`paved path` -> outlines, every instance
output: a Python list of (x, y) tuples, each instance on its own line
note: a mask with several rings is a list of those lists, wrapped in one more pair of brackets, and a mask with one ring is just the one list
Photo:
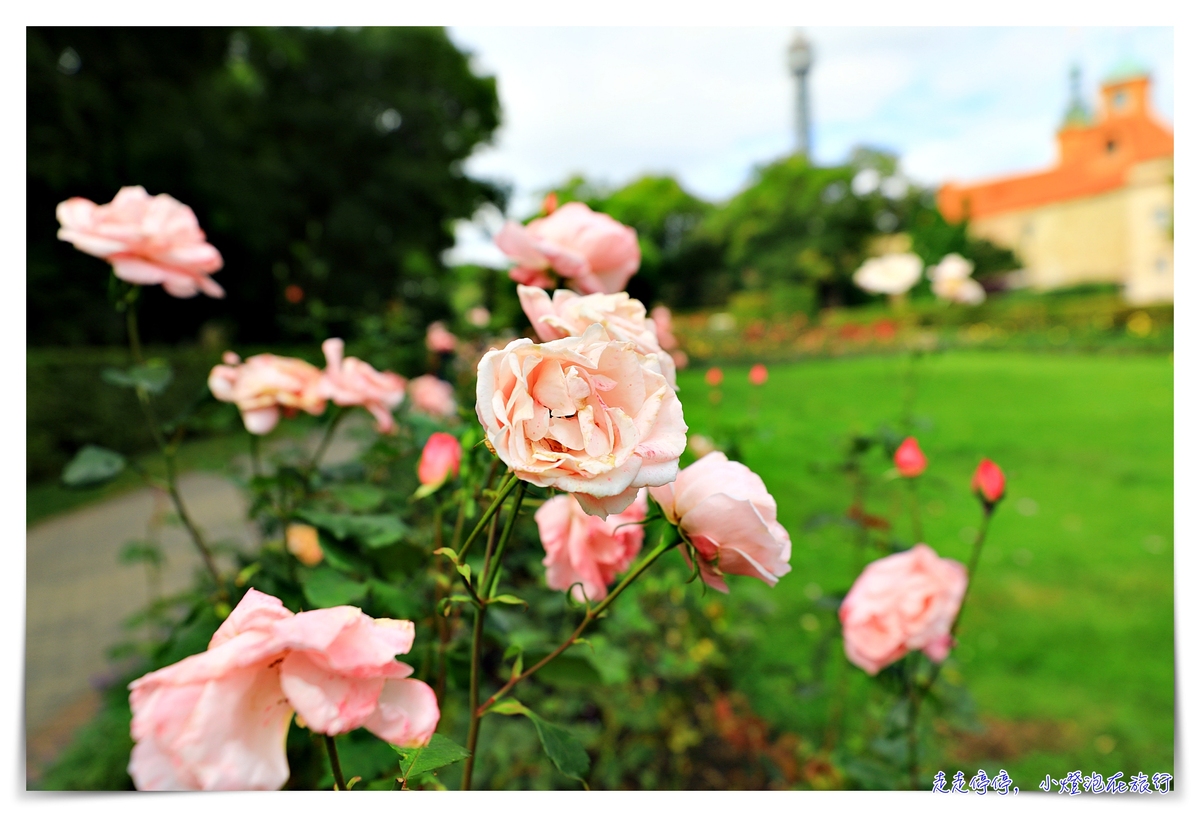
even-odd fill
[[(120, 563), (118, 557), (125, 543), (133, 539), (158, 538), (167, 558), (161, 573), (161, 593), (168, 594), (185, 589), (203, 565), (183, 529), (163, 522), (173, 509), (166, 494), (146, 487), (39, 523), (27, 529), (25, 708), (27, 764), (32, 777), (68, 743), (75, 730), (97, 710), (99, 699), (95, 691), (109, 685), (121, 668), (108, 659), (109, 649), (129, 636), (122, 622), (145, 606), (152, 593), (144, 565)], [(258, 541), (258, 531), (246, 521), (247, 500), (230, 479), (211, 473), (183, 474), (179, 485), (188, 508), (209, 541), (230, 540), (247, 546)], [(346, 460), (358, 449), (351, 429), (341, 428), (325, 458), (328, 463)]]

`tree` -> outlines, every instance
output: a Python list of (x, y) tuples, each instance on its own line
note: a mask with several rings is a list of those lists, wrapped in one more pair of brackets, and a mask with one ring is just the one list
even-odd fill
[(141, 184), (152, 194), (166, 192), (191, 206), (227, 263), (217, 278), (229, 295), (221, 302), (202, 297), (181, 303), (150, 287), (142, 308), (143, 331), (153, 340), (173, 341), (192, 336), (203, 322), (217, 320), (234, 327), (241, 343), (314, 338), (351, 331), (355, 318), (387, 306), (418, 325), (447, 311), (440, 254), (453, 244), (452, 220), (470, 216), (483, 202), (503, 203), (503, 190), (465, 176), (461, 163), (498, 128), (500, 113), (494, 78), (475, 76), (465, 55), (438, 28), (340, 29), (31, 29), (27, 30), (28, 132), (28, 322), (30, 343), (92, 343), (117, 341), (121, 332), (105, 302), (106, 276), (102, 263), (55, 239), (54, 205), (73, 194), (106, 203), (122, 185)]

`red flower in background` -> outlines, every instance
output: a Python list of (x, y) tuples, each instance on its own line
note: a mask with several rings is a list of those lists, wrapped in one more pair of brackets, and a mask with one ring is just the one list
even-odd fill
[(705, 382), (710, 386), (714, 388), (720, 386), (723, 380), (723, 371), (718, 367), (712, 367), (705, 373)]
[(971, 485), (972, 491), (979, 495), (984, 504), (989, 507), (995, 504), (1002, 499), (1005, 493), (1005, 477), (1001, 469), (990, 459), (984, 458), (980, 463), (973, 477)]
[(915, 438), (911, 436), (905, 439), (897, 449), (894, 456), (894, 462), (902, 477), (913, 478), (922, 474), (926, 468), (927, 461)]
[(759, 386), (764, 385), (768, 378), (768, 372), (767, 368), (763, 363), (753, 365), (749, 372), (749, 381), (752, 385)]

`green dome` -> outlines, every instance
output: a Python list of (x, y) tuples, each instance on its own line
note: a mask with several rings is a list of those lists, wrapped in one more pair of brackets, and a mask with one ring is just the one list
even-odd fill
[(1149, 76), (1151, 70), (1132, 57), (1126, 56), (1116, 63), (1104, 78), (1104, 83), (1107, 84), (1136, 78)]

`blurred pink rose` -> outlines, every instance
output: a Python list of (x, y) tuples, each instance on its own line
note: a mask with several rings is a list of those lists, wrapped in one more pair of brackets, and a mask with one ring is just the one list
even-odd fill
[(952, 645), (951, 630), (967, 587), (967, 569), (957, 561), (940, 558), (929, 546), (918, 544), (909, 550), (879, 559), (868, 565), (854, 583), (839, 609), (839, 617), (843, 625), (846, 656), (850, 661), (872, 675), (913, 650), (923, 650), (931, 660), (939, 663), (946, 658)]
[(212, 638), (206, 651), (144, 676), (130, 684), (134, 747), (127, 770), (140, 790), (212, 790), (279, 789), (289, 777), (285, 745), (293, 711), (315, 732), (334, 736), (362, 726), (392, 744), (414, 746), (428, 742), (441, 715), (431, 687), (408, 677), (413, 669), (393, 657), (410, 651), (414, 634), (413, 622), (370, 618), (354, 607), (338, 607), (293, 614), (275, 597), (250, 589)]
[(418, 479), (423, 486), (435, 485), (439, 486), (452, 476), (458, 476), (463, 452), (459, 440), (452, 435), (444, 432), (435, 432), (430, 437), (423, 448), (418, 467)]
[(896, 450), (894, 456), (894, 463), (902, 477), (909, 478), (914, 478), (920, 475), (925, 471), (927, 464), (926, 458), (921, 450), (917, 441), (914, 437), (908, 436)]
[(583, 203), (571, 202), (558, 208), (547, 217), (535, 219), (525, 226), (515, 222), (507, 222), (494, 239), (497, 246), (518, 264), (509, 273), (511, 278), (519, 283), (546, 288), (553, 284), (547, 271), (552, 270), (564, 278), (571, 287), (583, 293), (614, 293), (622, 291), (640, 265), (641, 255), (635, 230), (616, 221), (606, 214), (596, 213)]
[(616, 576), (627, 568), (641, 549), (644, 537), (643, 527), (639, 524), (646, 516), (647, 503), (643, 488), (632, 504), (622, 512), (603, 519), (587, 514), (575, 499), (568, 495), (558, 495), (547, 501), (534, 515), (546, 554), (542, 564), (547, 568), (547, 584), (552, 590), (571, 590), (575, 600), (596, 602), (603, 599)]
[(766, 383), (768, 379), (768, 368), (763, 364), (759, 363), (753, 365), (749, 371), (748, 375), (748, 379), (751, 385), (760, 386)]
[(723, 371), (718, 367), (712, 367), (706, 371), (705, 378), (705, 382), (711, 387), (715, 388), (721, 385), (723, 381)]
[(326, 387), (320, 370), (303, 360), (266, 354), (252, 356), (242, 363), (237, 355), (227, 351), (223, 358), (224, 362), (211, 369), (208, 385), (214, 396), (220, 401), (235, 403), (240, 411), (245, 427), (250, 433), (261, 435), (269, 433), (278, 422), (281, 408), (290, 411), (303, 410), (312, 415), (319, 415), (324, 411), (326, 400)]
[(427, 326), (426, 343), (428, 349), (436, 353), (453, 353), (456, 349), (458, 339), (453, 333), (449, 332), (445, 325), (440, 321), (436, 321)]
[(324, 395), (339, 406), (362, 406), (372, 414), (376, 421), (376, 429), (379, 433), (393, 434), (397, 427), (392, 411), (404, 401), (406, 380), (393, 372), (379, 372), (369, 364), (355, 357), (343, 357), (344, 343), (340, 338), (329, 338), (321, 345), (327, 362), (324, 374)]
[(132, 284), (145, 285), (161, 284), (166, 292), (174, 297), (189, 298), (201, 291), (213, 298), (224, 297), (224, 290), (209, 276), (224, 265), (217, 249), (207, 242), (192, 209), (166, 194), (151, 197), (142, 186), (122, 187), (111, 203), (99, 205), (78, 196), (57, 205), (56, 216), (61, 226), (57, 238), (71, 243), (79, 250), (110, 262), (117, 277)]
[(409, 393), (414, 409), (429, 416), (447, 418), (454, 416), (457, 410), (453, 385), (432, 375), (426, 374), (409, 381)]
[(708, 454), (681, 471), (673, 484), (651, 488), (650, 493), (671, 523), (677, 525), (701, 556), (700, 573), (706, 584), (723, 592), (729, 592), (723, 576), (730, 574), (756, 577), (773, 586), (790, 571), (791, 542), (787, 531), (777, 522), (776, 503), (760, 477), (743, 464), (730, 461), (721, 451)]
[(613, 340), (633, 342), (639, 353), (657, 356), (664, 375), (673, 388), (677, 385), (673, 358), (660, 348), (654, 322), (647, 317), (644, 305), (624, 292), (610, 294), (598, 293), (582, 296), (567, 290), (556, 290), (551, 298), (544, 289), (519, 285), (518, 294), (521, 305), (541, 341), (550, 341), (583, 334), (590, 325), (597, 323), (603, 326)]
[(650, 317), (653, 322), (660, 347), (669, 351), (678, 347), (678, 342), (672, 331), (672, 315), (670, 309), (662, 304), (654, 307), (650, 312)]
[(679, 458), (686, 445), (686, 427), (680, 401), (663, 374), (657, 356), (640, 354), (632, 343), (614, 341), (602, 325), (592, 323), (582, 335), (539, 344), (521, 337), (500, 350), (491, 350), (479, 361), (476, 410), (493, 450), (522, 480), (575, 494), (586, 513), (602, 517), (624, 511), (635, 500), (639, 488), (665, 484), (676, 478)]

